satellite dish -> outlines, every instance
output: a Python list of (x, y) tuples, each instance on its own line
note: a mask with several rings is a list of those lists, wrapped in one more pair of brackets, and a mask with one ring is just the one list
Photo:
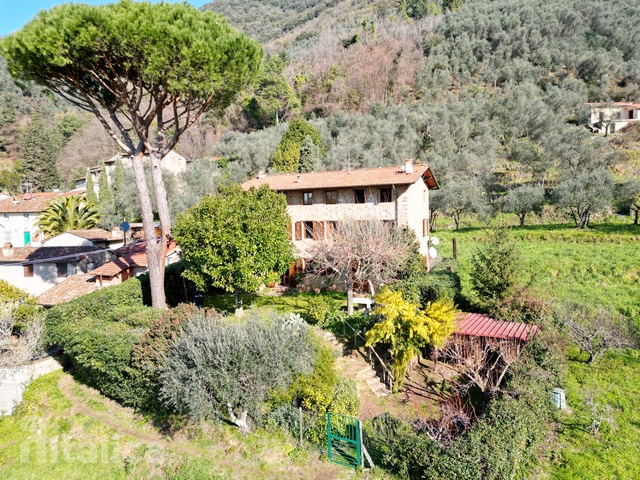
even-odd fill
[(129, 223), (125, 221), (122, 221), (119, 226), (122, 231), (125, 232), (129, 231), (130, 229), (131, 228)]
[(432, 245), (439, 245), (440, 242), (438, 238), (436, 237), (431, 237), (429, 241)]
[(428, 253), (429, 257), (433, 259), (437, 258), (438, 254), (435, 248), (434, 247), (430, 247), (428, 251)]

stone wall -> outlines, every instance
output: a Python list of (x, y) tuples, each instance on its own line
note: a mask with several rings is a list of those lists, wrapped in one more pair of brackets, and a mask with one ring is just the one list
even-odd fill
[(28, 385), (34, 380), (45, 374), (61, 369), (62, 367), (56, 359), (50, 356), (48, 356), (24, 366), (12, 369), (0, 369), (0, 415), (8, 415), (12, 414), (15, 407), (21, 402), (23, 393)]

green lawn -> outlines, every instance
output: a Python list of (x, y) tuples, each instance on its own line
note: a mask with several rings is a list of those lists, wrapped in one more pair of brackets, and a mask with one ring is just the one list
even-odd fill
[(58, 371), (39, 378), (27, 388), (23, 401), (11, 417), (0, 417), (0, 478), (13, 479), (53, 478), (84, 480), (91, 479), (187, 479), (191, 480), (252, 479), (326, 479), (353, 478), (353, 471), (321, 460), (318, 449), (308, 446), (298, 448), (294, 439), (282, 433), (261, 430), (246, 436), (241, 435), (236, 427), (222, 424), (175, 424), (165, 433), (144, 418), (102, 396), (96, 391), (78, 383), (68, 374)]
[[(313, 293), (303, 292), (292, 295), (283, 295), (279, 296), (269, 295), (268, 290), (264, 293), (246, 294), (242, 295), (243, 304), (245, 308), (268, 308), (277, 310), (279, 312), (288, 312), (297, 313), (304, 316), (307, 310), (309, 299), (319, 296)], [(235, 309), (235, 296), (232, 294), (212, 294), (205, 297), (203, 303), (204, 307), (213, 307), (221, 312), (234, 313)], [(340, 293), (322, 293), (323, 296), (330, 299), (339, 306), (346, 306), (346, 302), (345, 295)]]

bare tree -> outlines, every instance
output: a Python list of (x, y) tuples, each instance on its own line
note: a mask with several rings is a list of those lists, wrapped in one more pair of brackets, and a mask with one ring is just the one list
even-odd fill
[(0, 309), (0, 381), (2, 381), (8, 369), (12, 368), (21, 367), (34, 358), (40, 352), (41, 344), (41, 339), (44, 329), (44, 321), (38, 316), (30, 320), (22, 331), (20, 335), (13, 335), (16, 319), (14, 315), (14, 308), (10, 305), (3, 305)]
[(445, 346), (437, 353), (439, 358), (443, 360), (454, 370), (469, 381), (471, 385), (476, 385), (484, 394), (499, 391), (509, 369), (513, 364), (517, 362), (523, 350), (523, 342), (513, 339), (504, 339), (454, 334), (448, 340)]
[(329, 233), (329, 238), (320, 241), (311, 247), (310, 251), (317, 272), (337, 278), (345, 284), (347, 291), (347, 307), (349, 315), (353, 314), (353, 297), (355, 284), (368, 282), (372, 294), (375, 294), (375, 289), (393, 279), (402, 266), (407, 260), (411, 251), (411, 242), (406, 231), (395, 228), (391, 228), (379, 220), (351, 220), (338, 222)]
[(412, 426), (415, 430), (425, 434), (431, 439), (441, 444), (450, 444), (458, 437), (466, 431), (471, 428), (476, 419), (475, 412), (470, 402), (463, 402), (461, 392), (454, 386), (453, 394), (441, 403), (441, 417), (437, 419), (431, 418), (420, 418), (412, 423)]
[(636, 345), (627, 319), (616, 313), (603, 308), (590, 309), (580, 304), (568, 304), (561, 313), (560, 325), (574, 343), (580, 348), (581, 352), (587, 352), (589, 356), (587, 363), (592, 363), (609, 348), (630, 348)]

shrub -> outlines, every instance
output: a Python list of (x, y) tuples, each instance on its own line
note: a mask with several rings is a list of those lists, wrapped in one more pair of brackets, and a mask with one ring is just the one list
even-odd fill
[(310, 373), (299, 375), (293, 382), (290, 389), (291, 400), (297, 400), (305, 409), (322, 414), (326, 413), (332, 401), (338, 380), (338, 376), (334, 369), (335, 361), (335, 357), (330, 349), (321, 345), (316, 339), (314, 345), (316, 353), (315, 361), (313, 369)]
[(12, 313), (15, 320), (14, 328), (18, 330), (24, 328), (29, 321), (38, 317), (41, 308), (37, 303), (35, 297), (3, 280), (0, 280), (0, 304), (9, 304), (13, 305)]
[(142, 289), (139, 279), (131, 279), (119, 285), (102, 289), (69, 302), (54, 307), (47, 311), (45, 322), (47, 343), (62, 346), (68, 357), (78, 379), (98, 389), (102, 394), (120, 401), (126, 405), (137, 405), (129, 369), (132, 348), (144, 333), (145, 329), (134, 325), (148, 325), (151, 319), (161, 313), (142, 306)]
[(551, 308), (548, 302), (541, 298), (536, 296), (530, 291), (526, 289), (521, 289), (511, 296), (507, 297), (497, 304), (492, 307), (490, 312), (495, 318), (503, 321), (516, 322), (521, 322), (529, 324), (543, 325), (547, 323), (552, 314)]
[(262, 405), (272, 389), (286, 389), (297, 375), (313, 369), (313, 348), (309, 341), (306, 322), (290, 317), (259, 317), (257, 312), (253, 311), (246, 321), (208, 319), (201, 315), (195, 317), (184, 327), (182, 335), (172, 346), (166, 357), (164, 370), (161, 375), (161, 397), (167, 406), (198, 419), (211, 418), (230, 418), (244, 432), (249, 430), (249, 419), (260, 424)]
[(411, 276), (393, 283), (392, 288), (401, 291), (405, 299), (412, 303), (417, 304), (424, 308), (429, 302), (433, 302), (444, 297), (448, 297), (457, 304), (462, 303), (461, 292), (461, 280), (454, 266), (450, 264), (441, 265), (429, 272)]
[(336, 304), (329, 298), (323, 295), (318, 295), (310, 298), (309, 297), (306, 318), (309, 324), (321, 327), (325, 325), (325, 322), (329, 321), (336, 315), (338, 308)]
[(354, 416), (358, 415), (360, 408), (360, 400), (355, 381), (346, 379), (339, 377), (333, 398), (330, 404), (329, 409), (331, 412)]

